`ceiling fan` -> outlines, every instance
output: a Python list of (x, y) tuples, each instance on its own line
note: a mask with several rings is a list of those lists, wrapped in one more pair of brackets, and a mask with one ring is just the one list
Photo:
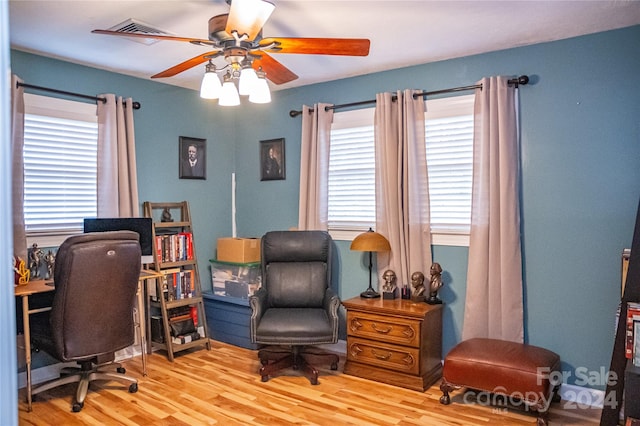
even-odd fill
[[(283, 84), (299, 78), (296, 74), (268, 54), (271, 53), (308, 54), (354, 56), (368, 56), (370, 41), (366, 39), (329, 38), (262, 37), (262, 28), (276, 6), (266, 0), (226, 0), (230, 5), (230, 13), (215, 16), (209, 19), (208, 40), (175, 36), (129, 33), (107, 30), (93, 30), (92, 33), (129, 37), (187, 42), (197, 45), (207, 46), (213, 49), (151, 76), (151, 78), (172, 77), (195, 66), (208, 61), (207, 72), (228, 69), (225, 78), (241, 78), (240, 74), (243, 69), (251, 68), (257, 72), (259, 77), (266, 78), (275, 84)], [(223, 68), (217, 68), (212, 64), (211, 59), (224, 56), (227, 63)]]

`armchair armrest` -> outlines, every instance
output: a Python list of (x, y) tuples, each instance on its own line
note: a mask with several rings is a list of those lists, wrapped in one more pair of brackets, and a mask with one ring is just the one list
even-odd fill
[(335, 292), (332, 288), (328, 287), (325, 292), (324, 300), (323, 301), (323, 305), (329, 316), (333, 321), (338, 321), (338, 309), (340, 305), (340, 301), (339, 297), (335, 293)]
[(255, 343), (255, 333), (257, 325), (266, 310), (267, 306), (267, 291), (263, 288), (259, 288), (253, 295), (249, 297), (249, 303), (252, 311), (250, 321), (250, 335), (252, 343)]

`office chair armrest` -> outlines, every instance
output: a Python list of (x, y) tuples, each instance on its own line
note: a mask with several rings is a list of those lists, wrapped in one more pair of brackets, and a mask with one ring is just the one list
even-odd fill
[(338, 309), (340, 305), (340, 299), (332, 288), (326, 288), (325, 294), (323, 302), (323, 306), (330, 316), (330, 318), (337, 320), (338, 318)]

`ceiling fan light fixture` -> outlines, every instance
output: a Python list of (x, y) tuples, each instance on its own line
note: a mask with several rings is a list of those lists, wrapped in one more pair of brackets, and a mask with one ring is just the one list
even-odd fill
[(244, 96), (249, 95), (254, 91), (254, 87), (258, 82), (258, 77), (254, 69), (249, 66), (247, 67), (243, 67), (240, 73), (239, 84), (239, 94)]
[(223, 82), (219, 100), (219, 105), (224, 106), (236, 106), (240, 104), (240, 100), (238, 92), (230, 74), (226, 74)]
[(219, 98), (221, 93), (222, 85), (218, 76), (215, 71), (216, 71), (215, 65), (213, 65), (210, 60), (206, 66), (206, 70), (201, 84), (200, 97), (206, 99), (215, 99)]
[(263, 104), (271, 102), (271, 98), (270, 91), (266, 78), (266, 74), (262, 71), (258, 71), (256, 81), (253, 86), (253, 90), (249, 96), (249, 101), (253, 103)]
[(226, 32), (230, 34), (236, 31), (240, 37), (247, 33), (248, 40), (254, 40), (268, 19), (275, 8), (274, 4), (264, 0), (231, 0), (229, 16), (234, 18), (227, 21)]

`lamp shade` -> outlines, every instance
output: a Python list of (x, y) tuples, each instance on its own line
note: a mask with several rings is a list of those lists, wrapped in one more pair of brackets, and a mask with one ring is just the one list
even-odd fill
[(248, 40), (254, 40), (275, 8), (273, 3), (263, 0), (232, 0), (225, 31), (230, 34), (237, 30), (239, 37), (246, 33)]
[(238, 90), (240, 95), (251, 95), (258, 80), (258, 77), (254, 69), (250, 67), (246, 67), (241, 69), (239, 81), (239, 86)]
[(219, 105), (224, 106), (235, 106), (240, 104), (239, 94), (233, 81), (225, 79), (225, 82), (223, 83), (219, 101)]
[(249, 97), (249, 101), (253, 103), (257, 103), (262, 104), (271, 102), (271, 96), (268, 84), (265, 77), (257, 77), (252, 92)]
[(207, 71), (204, 76), (202, 82), (201, 87), (200, 96), (205, 99), (216, 99), (220, 96), (221, 88), (221, 84), (219, 78), (215, 72), (211, 71)]
[(357, 236), (352, 242), (350, 248), (352, 250), (359, 251), (378, 252), (382, 252), (391, 251), (390, 243), (388, 241), (385, 237), (369, 228), (369, 231), (363, 233)]

